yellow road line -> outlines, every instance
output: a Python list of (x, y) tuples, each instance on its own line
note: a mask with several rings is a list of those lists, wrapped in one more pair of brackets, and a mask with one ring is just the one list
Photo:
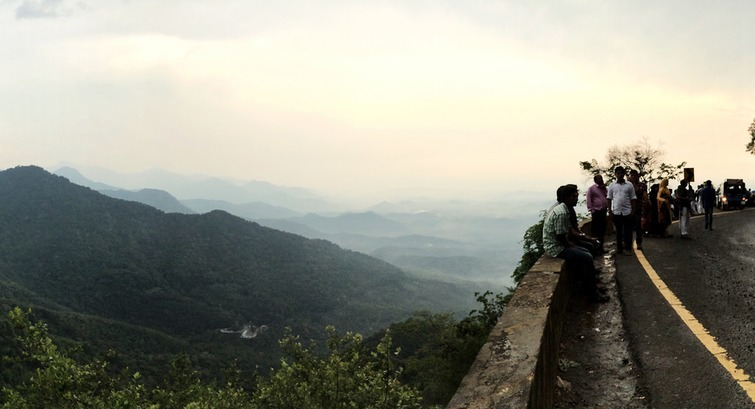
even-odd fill
[(727, 351), (716, 343), (715, 339), (703, 326), (686, 308), (670, 289), (666, 285), (653, 268), (645, 257), (641, 250), (636, 250), (635, 253), (641, 265), (651, 280), (659, 291), (682, 320), (699, 340), (744, 390), (753, 402), (755, 402), (755, 384), (750, 380), (750, 376), (737, 366), (735, 362), (727, 356)]

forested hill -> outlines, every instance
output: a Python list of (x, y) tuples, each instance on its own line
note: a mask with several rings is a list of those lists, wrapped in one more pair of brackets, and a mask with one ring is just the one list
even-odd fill
[(446, 311), (463, 309), (474, 301), (473, 295), (449, 284), (412, 278), (391, 265), (365, 255), (342, 249), (327, 241), (309, 239), (264, 227), (220, 211), (200, 215), (168, 214), (142, 204), (111, 198), (35, 167), (19, 167), (0, 172), (0, 306), (20, 305), (37, 307), (52, 324), (71, 338), (98, 343), (98, 336), (123, 339), (103, 333), (123, 330), (161, 345), (196, 340), (185, 348), (217, 342), (219, 329), (250, 323), (268, 326), (271, 337), (277, 337), (287, 325), (306, 337), (329, 324), (340, 330), (353, 330), (368, 333), (383, 328), (419, 309)]

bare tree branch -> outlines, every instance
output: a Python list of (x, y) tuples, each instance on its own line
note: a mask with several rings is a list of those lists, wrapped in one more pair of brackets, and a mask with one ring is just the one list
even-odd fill
[(604, 162), (599, 162), (595, 159), (579, 162), (582, 171), (592, 176), (602, 174), (607, 183), (614, 180), (614, 170), (618, 165), (628, 169), (633, 169), (639, 172), (641, 180), (647, 183), (653, 183), (666, 178), (673, 180), (682, 173), (686, 162), (677, 165), (673, 165), (662, 162), (665, 152), (659, 147), (652, 146), (646, 137), (632, 144), (623, 146), (615, 145), (609, 148)]

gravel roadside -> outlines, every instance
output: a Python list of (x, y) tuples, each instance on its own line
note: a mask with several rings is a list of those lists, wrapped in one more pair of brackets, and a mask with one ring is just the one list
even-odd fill
[[(623, 323), (622, 307), (616, 284), (615, 251), (609, 253), (596, 259), (596, 265), (602, 269), (600, 280), (611, 298), (609, 302), (601, 304), (588, 303), (584, 296), (575, 295), (569, 305), (562, 335), (559, 362), (559, 369), (555, 408), (606, 408), (644, 409), (650, 407), (638, 380), (639, 371), (630, 352)], [(607, 248), (612, 248), (611, 243), (606, 243)]]

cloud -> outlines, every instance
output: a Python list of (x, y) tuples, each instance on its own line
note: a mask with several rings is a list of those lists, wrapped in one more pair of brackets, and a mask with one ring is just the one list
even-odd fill
[(24, 0), (16, 10), (16, 18), (20, 19), (39, 18), (52, 18), (67, 16), (70, 12), (64, 7), (63, 0)]
[(669, 162), (687, 161), (702, 172), (719, 167), (713, 158), (732, 156), (703, 141), (727, 137), (726, 146), (744, 145), (753, 109), (753, 30), (746, 22), (755, 17), (755, 7), (742, 1), (691, 9), (660, 3), (649, 6), (569, 0), (533, 4), (510, 1), (427, 2), (419, 0), (397, 2), (292, 0), (285, 2), (183, 0), (162, 2), (150, 0), (0, 0), (0, 37), (4, 39), (0, 53), (0, 164), (49, 163), (65, 160), (88, 164), (106, 157), (110, 167), (137, 170), (157, 166), (243, 178), (249, 175), (279, 184), (300, 185), (351, 192), (408, 186), (481, 188), (485, 186), (554, 185), (581, 178), (576, 160), (602, 157), (607, 147), (643, 137), (669, 142)]

